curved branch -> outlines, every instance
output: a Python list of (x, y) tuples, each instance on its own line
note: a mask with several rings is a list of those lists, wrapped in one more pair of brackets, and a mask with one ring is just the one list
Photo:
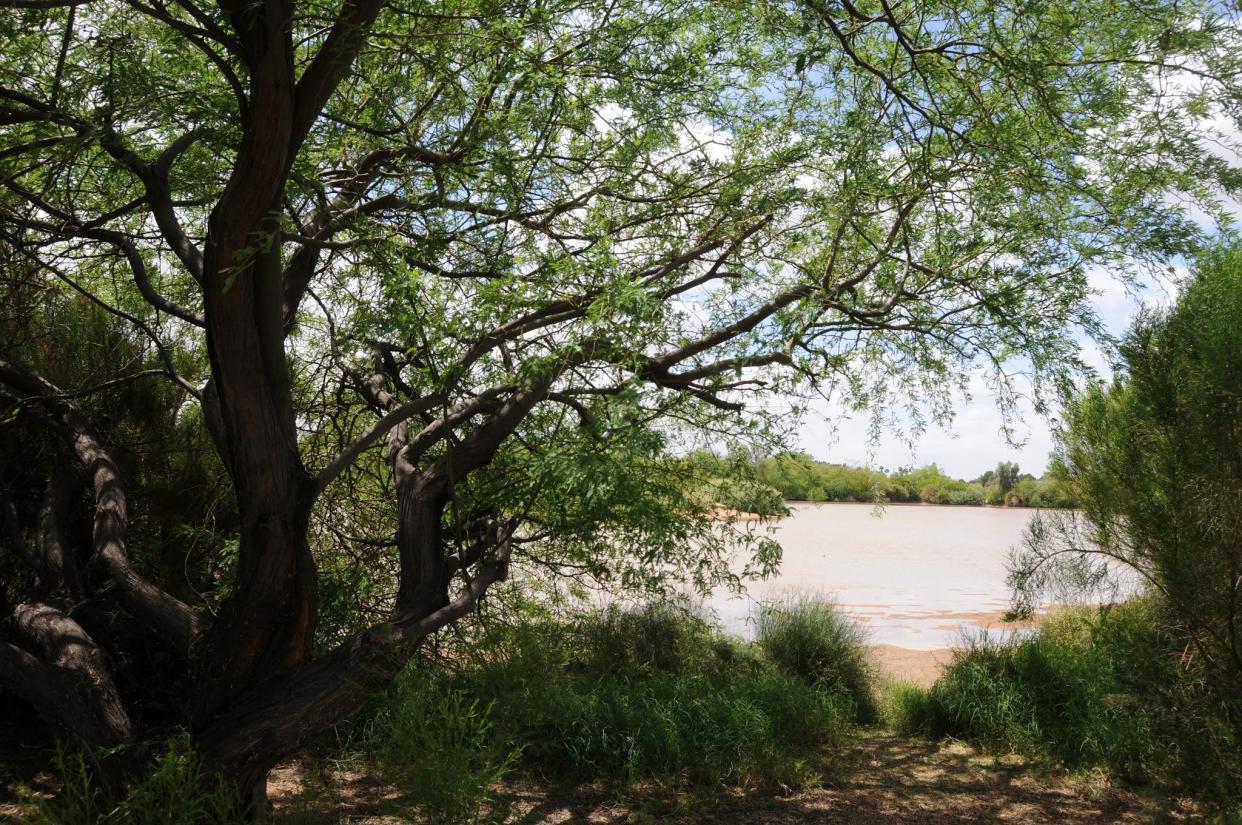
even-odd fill
[(444, 402), (443, 396), (428, 396), (400, 404), (395, 406), (351, 443), (318, 474), (315, 480), (315, 493), (320, 493), (342, 472), (347, 468), (369, 447), (386, 434), (394, 427), (412, 416), (425, 412)]
[[(87, 299), (105, 311), (130, 323), (142, 331), (152, 343), (160, 359), (166, 365), (163, 373), (173, 382), (197, 398), (200, 394), (199, 390), (176, 372), (170, 353), (152, 329), (140, 319), (104, 301), (71, 278), (58, 267), (42, 261), (31, 253), (19, 248), (21, 252), (27, 256), (38, 265), (47, 269), (58, 278)], [(67, 398), (75, 397), (83, 393), (62, 394), (58, 397)]]
[(133, 568), (126, 554), (125, 535), (127, 524), (127, 506), (118, 468), (98, 440), (75, 405), (54, 385), (28, 370), (0, 357), (0, 382), (41, 404), (61, 427), (77, 458), (93, 482), (95, 493), (95, 513), (91, 564), (105, 571), (116, 590), (117, 599), (128, 612), (149, 624), (166, 641), (179, 651), (187, 654), (192, 643), (204, 630), (202, 620), (188, 606), (144, 579)]
[(120, 748), (132, 740), (134, 730), (130, 718), (121, 701), (104, 653), (79, 624), (62, 612), (45, 604), (19, 605), (13, 615), (14, 626), (42, 656), (42, 660), (10, 643), (0, 641), (0, 683), (27, 701), (44, 717), (58, 726), (81, 745), (97, 774), (108, 786), (117, 787), (133, 755)]
[(77, 468), (64, 468), (49, 482), (39, 514), (39, 542), (42, 588), (49, 595), (63, 590), (75, 601), (81, 598), (82, 589), (77, 566), (74, 561), (67, 537), (66, 527), (69, 517), (72, 496), (78, 488), (82, 473)]

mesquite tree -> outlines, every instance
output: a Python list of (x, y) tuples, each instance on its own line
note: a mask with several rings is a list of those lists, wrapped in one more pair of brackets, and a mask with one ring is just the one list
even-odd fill
[[(157, 726), (184, 725), (208, 768), (260, 793), (268, 770), (383, 686), (427, 636), (466, 615), (514, 563), (632, 581), (682, 575), (704, 586), (726, 575), (731, 532), (706, 521), (666, 455), (694, 433), (777, 432), (793, 397), (835, 391), (856, 407), (925, 398), (931, 415), (979, 363), (1004, 387), (1015, 370), (1046, 380), (1076, 364), (1073, 328), (1097, 328), (1087, 303), (1090, 266), (1130, 267), (1187, 251), (1197, 231), (1165, 197), (1176, 190), (1209, 205), (1229, 172), (1195, 134), (1218, 81), (1229, 79), (1233, 29), (1207, 6), (1151, 0), (1125, 7), (1103, 0), (886, 2), (675, 0), (0, 0), (0, 250), (4, 263), (0, 387), (4, 522), (0, 686), (92, 750), (105, 781), (122, 782), (138, 748), (118, 748)], [(327, 602), (354, 617), (318, 629)], [(362, 562), (339, 577), (341, 552)]]

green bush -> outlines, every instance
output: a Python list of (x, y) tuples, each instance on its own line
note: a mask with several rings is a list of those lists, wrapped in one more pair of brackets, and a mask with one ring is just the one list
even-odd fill
[(857, 720), (864, 723), (874, 721), (876, 709), (873, 688), (874, 675), (867, 661), (865, 650), (865, 636), (861, 627), (842, 613), (831, 603), (817, 598), (804, 596), (764, 605), (759, 614), (756, 641), (767, 657), (788, 673), (806, 682), (830, 691), (844, 693), (851, 700)]
[(411, 668), (400, 675), (365, 730), (365, 747), (370, 763), (401, 790), (400, 806), (419, 809), (429, 821), (439, 823), (465, 823), (477, 821), (490, 798), (490, 789), (511, 770), (518, 760), (518, 749), (502, 747), (491, 733), (492, 704), (485, 704), (435, 677)]
[(957, 505), (981, 506), (987, 503), (984, 491), (973, 486), (966, 489), (960, 489), (950, 490), (946, 495), (942, 503)]
[(1138, 600), (1102, 608), (1065, 608), (1048, 620), (1035, 635), (1001, 641), (982, 636), (958, 652), (944, 675), (927, 692), (911, 686), (896, 687), (884, 697), (884, 718), (899, 732), (963, 738), (994, 748), (1016, 751), (1073, 768), (1103, 767), (1124, 780), (1143, 783), (1176, 783), (1224, 809), (1237, 805), (1242, 752), (1226, 727), (1213, 724), (1214, 712), (1181, 672), (1181, 651), (1153, 601)]
[(565, 619), (529, 618), (510, 626), (491, 626), (457, 657), (453, 672), (444, 676), (444, 688), (455, 691), (479, 708), (489, 708), (487, 738), (497, 754), (520, 753), (517, 764), (534, 773), (559, 780), (632, 782), (652, 779), (685, 786), (724, 785), (797, 788), (818, 780), (812, 763), (819, 748), (841, 742), (852, 723), (855, 699), (837, 685), (800, 680), (767, 660), (757, 647), (722, 635), (702, 619), (675, 605), (658, 604), (632, 610), (615, 608)]
[(680, 673), (713, 667), (717, 651), (714, 642), (716, 635), (714, 628), (684, 605), (676, 603), (655, 602), (633, 611), (616, 605), (578, 619), (567, 628), (572, 638), (570, 653), (578, 667), (597, 673), (640, 677), (660, 673)]

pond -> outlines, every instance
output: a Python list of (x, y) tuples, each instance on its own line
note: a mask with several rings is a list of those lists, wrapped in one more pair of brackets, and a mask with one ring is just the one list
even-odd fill
[(1023, 530), (1034, 511), (1020, 508), (910, 505), (887, 505), (881, 508), (865, 503), (793, 504), (791, 516), (775, 523), (773, 535), (785, 549), (779, 576), (750, 584), (743, 599), (717, 592), (706, 602), (727, 630), (749, 637), (753, 634), (753, 618), (758, 603), (798, 592), (827, 595), (868, 628), (870, 643), (925, 650), (950, 647), (961, 641), (963, 630), (1008, 629), (999, 619), (1009, 606), (1006, 563), (1009, 549), (1021, 542)]

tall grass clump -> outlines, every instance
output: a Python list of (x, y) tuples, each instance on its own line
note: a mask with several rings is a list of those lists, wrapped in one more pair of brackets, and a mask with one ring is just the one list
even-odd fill
[(492, 626), (478, 636), (444, 676), (445, 685), (481, 708), (488, 708), (489, 737), (500, 753), (518, 753), (518, 765), (531, 774), (560, 781), (657, 781), (678, 786), (802, 787), (817, 781), (816, 762), (823, 748), (840, 743), (852, 723), (853, 698), (839, 687), (799, 679), (769, 661), (757, 647), (722, 635), (710, 624), (681, 605), (660, 603), (632, 609), (618, 607), (567, 617), (530, 617), (509, 626)]
[(929, 690), (912, 682), (897, 680), (884, 685), (877, 701), (877, 710), (880, 722), (895, 732), (907, 736), (932, 736), (936, 730), (943, 728), (935, 719), (937, 710)]
[(843, 694), (851, 700), (857, 720), (866, 724), (876, 719), (874, 674), (866, 658), (864, 630), (830, 602), (810, 596), (797, 596), (762, 606), (758, 616), (756, 642), (766, 656), (786, 672), (805, 682), (830, 692)]
[(362, 730), (363, 755), (371, 767), (401, 791), (396, 807), (421, 812), (428, 822), (451, 824), (478, 822), (491, 799), (491, 788), (509, 773), (517, 761), (518, 749), (505, 747), (491, 732), (492, 707), (450, 686), (442, 677), (411, 668), (398, 677)]
[(204, 777), (201, 766), (190, 748), (188, 735), (170, 738), (155, 758), (150, 773), (128, 786), (123, 800), (113, 799), (93, 780), (85, 757), (58, 749), (55, 766), (62, 783), (60, 793), (52, 799), (39, 801), (30, 820), (32, 825), (236, 825), (245, 820), (240, 798), (232, 789)]
[(1237, 807), (1242, 794), (1242, 746), (1227, 727), (1215, 724), (1216, 709), (1205, 705), (1211, 697), (1197, 688), (1185, 650), (1176, 644), (1156, 603), (1143, 599), (1102, 608), (1066, 608), (1044, 622), (1038, 632), (1028, 637), (999, 640), (980, 635), (958, 653), (944, 675), (927, 692), (911, 687), (889, 693), (885, 718), (900, 732), (963, 738), (992, 748), (1016, 751), (1075, 769), (1100, 767), (1131, 783), (1176, 785), (1203, 798), (1214, 809), (1242, 813)]

